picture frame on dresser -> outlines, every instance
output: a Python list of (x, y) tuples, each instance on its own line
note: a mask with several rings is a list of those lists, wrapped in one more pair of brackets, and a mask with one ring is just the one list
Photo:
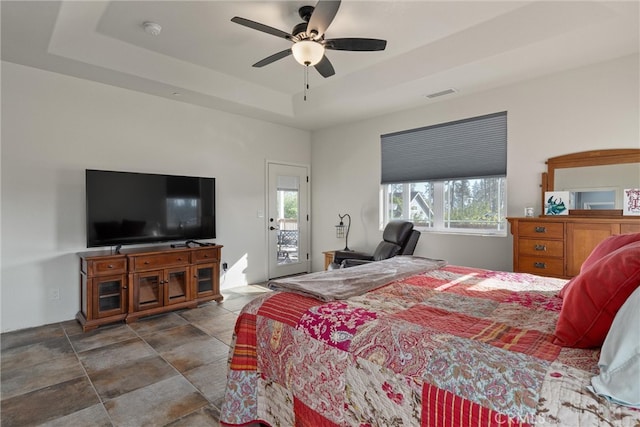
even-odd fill
[(640, 216), (640, 188), (630, 188), (623, 190), (623, 215), (629, 215)]

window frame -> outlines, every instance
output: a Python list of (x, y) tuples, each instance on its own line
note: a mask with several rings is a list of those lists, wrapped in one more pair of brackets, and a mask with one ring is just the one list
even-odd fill
[[(446, 191), (446, 182), (463, 180), (454, 178), (446, 180), (420, 181), (419, 184), (428, 183), (433, 183), (433, 227), (418, 225), (415, 228), (422, 232), (441, 234), (447, 234), (483, 236), (506, 237), (508, 228), (506, 219), (507, 201), (507, 181), (506, 176), (492, 177), (464, 178), (464, 180), (498, 178), (502, 180), (501, 184), (504, 188), (501, 189), (505, 196), (501, 198), (498, 194), (498, 200), (503, 209), (498, 208), (498, 214), (500, 219), (496, 229), (456, 227), (446, 227), (445, 207)], [(411, 197), (403, 197), (407, 194), (411, 195), (411, 185), (418, 182), (408, 182), (404, 183), (393, 183), (381, 184), (380, 188), (381, 226), (382, 230), (390, 220), (402, 219), (412, 221), (411, 212)], [(403, 196), (402, 201), (403, 207), (402, 212), (405, 213), (402, 218), (390, 218), (390, 207), (389, 185), (403, 185)]]

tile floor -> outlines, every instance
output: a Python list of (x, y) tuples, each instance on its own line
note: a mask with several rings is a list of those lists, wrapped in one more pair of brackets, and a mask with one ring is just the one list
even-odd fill
[(217, 426), (225, 386), (228, 351), (237, 314), (246, 303), (268, 291), (259, 285), (223, 290), (225, 300), (220, 304), (211, 301), (194, 309), (178, 311), (141, 319), (134, 323), (103, 326), (84, 334), (75, 320), (1, 334), (0, 405), (0, 423), (3, 427), (44, 425), (49, 426)]

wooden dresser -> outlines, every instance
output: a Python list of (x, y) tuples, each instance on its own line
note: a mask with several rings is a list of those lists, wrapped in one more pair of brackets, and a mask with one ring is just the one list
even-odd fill
[(545, 216), (536, 218), (514, 217), (507, 218), (510, 224), (513, 237), (513, 268), (515, 272), (523, 272), (563, 278), (570, 278), (579, 274), (581, 265), (598, 243), (611, 235), (633, 233), (640, 233), (640, 217), (599, 218), (593, 217), (555, 216)]

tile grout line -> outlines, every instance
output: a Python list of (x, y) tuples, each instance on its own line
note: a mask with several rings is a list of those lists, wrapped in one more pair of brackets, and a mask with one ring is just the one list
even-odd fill
[(81, 368), (86, 378), (97, 397), (100, 405), (110, 421), (112, 426), (115, 425), (109, 413), (104, 405), (104, 402), (102, 398), (95, 387), (84, 365), (80, 359), (77, 350), (69, 336), (66, 329), (60, 322), (60, 327), (62, 328), (67, 339)]
[[(202, 392), (202, 391), (189, 381), (189, 379), (184, 376), (172, 363), (167, 360), (154, 348), (133, 328), (129, 327), (134, 333), (137, 337), (143, 341), (145, 345), (149, 347), (153, 352), (156, 355), (171, 367), (177, 374), (179, 376), (189, 383), (203, 398), (208, 404), (212, 404)], [(186, 414), (185, 414), (180, 417), (170, 421), (169, 424), (175, 422), (188, 416), (200, 410), (209, 405), (203, 405)], [(162, 331), (167, 331), (181, 326), (183, 325), (179, 325), (171, 328), (162, 329)], [(179, 313), (175, 313), (193, 326), (189, 320), (183, 318)]]

